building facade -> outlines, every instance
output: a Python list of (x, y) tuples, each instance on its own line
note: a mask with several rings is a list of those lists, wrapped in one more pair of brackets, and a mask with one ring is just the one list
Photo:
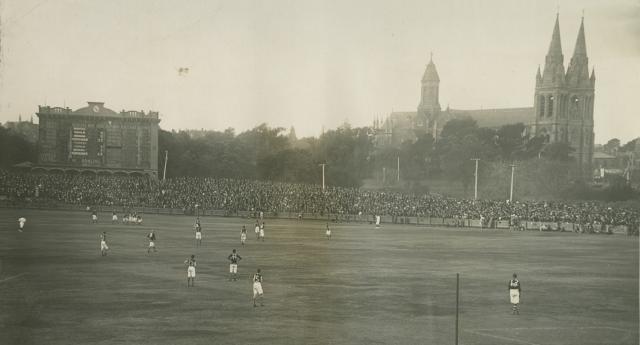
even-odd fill
[(122, 111), (118, 113), (105, 107), (103, 102), (88, 102), (88, 106), (73, 111), (69, 108), (41, 106), (36, 114), (39, 118), (38, 160), (36, 169), (105, 173), (145, 174), (157, 177), (158, 163), (158, 140), (159, 116), (158, 112), (130, 111)]
[(390, 145), (397, 146), (408, 140), (416, 140), (420, 134), (430, 134), (437, 140), (445, 124), (451, 119), (472, 118), (482, 127), (498, 128), (507, 124), (524, 123), (526, 130), (526, 136), (544, 136), (550, 142), (567, 142), (574, 150), (573, 155), (582, 172), (591, 172), (593, 158), (594, 136), (593, 115), (595, 76), (593, 71), (589, 74), (584, 27), (584, 20), (581, 24), (573, 55), (565, 73), (559, 28), (559, 19), (557, 16), (550, 45), (545, 61), (544, 71), (537, 70), (533, 107), (467, 110), (448, 108), (442, 110), (439, 101), (439, 91), (440, 79), (432, 57), (427, 65), (421, 81), (421, 92), (420, 101), (416, 111), (393, 112), (384, 120), (376, 119), (373, 124), (376, 134), (376, 144), (381, 145)]

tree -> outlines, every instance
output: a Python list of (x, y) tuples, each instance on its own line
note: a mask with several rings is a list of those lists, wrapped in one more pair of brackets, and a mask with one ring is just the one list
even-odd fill
[(564, 142), (557, 142), (546, 145), (543, 152), (543, 156), (547, 159), (553, 161), (567, 162), (573, 159), (570, 156), (574, 150), (568, 143)]
[(30, 142), (25, 137), (18, 133), (7, 129), (0, 125), (0, 150), (0, 167), (7, 168), (15, 164), (27, 161), (28, 162), (36, 162), (37, 156), (37, 152), (35, 143)]
[(621, 143), (619, 139), (615, 138), (613, 138), (608, 141), (603, 147), (604, 151), (609, 154), (615, 155), (620, 148)]

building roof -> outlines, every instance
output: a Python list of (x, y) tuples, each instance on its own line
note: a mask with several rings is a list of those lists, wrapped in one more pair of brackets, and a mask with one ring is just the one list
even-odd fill
[(512, 108), (490, 109), (476, 109), (470, 110), (452, 109), (448, 109), (448, 112), (452, 118), (470, 117), (477, 121), (478, 127), (500, 127), (509, 124), (522, 123), (526, 125), (534, 123), (535, 119), (533, 107), (524, 107), (522, 108)]
[(425, 82), (429, 81), (434, 82), (438, 82), (440, 81), (434, 62), (433, 64), (432, 56), (427, 66), (423, 75), (422, 81)]
[(594, 152), (593, 155), (593, 159), (616, 159), (616, 156), (611, 155), (604, 152)]

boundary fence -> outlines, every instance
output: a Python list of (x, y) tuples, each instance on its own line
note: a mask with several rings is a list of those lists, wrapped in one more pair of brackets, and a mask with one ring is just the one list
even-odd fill
[[(509, 220), (502, 220), (488, 219), (483, 222), (479, 219), (468, 219), (421, 216), (403, 216), (381, 215), (380, 224), (401, 224), (421, 226), (430, 226), (483, 229), (554, 231), (636, 235), (640, 232), (640, 225), (634, 229), (626, 225), (604, 225), (598, 229), (589, 229), (584, 225), (567, 222), (546, 222), (521, 220), (518, 227), (512, 227)], [(115, 212), (120, 215), (132, 211), (144, 214), (231, 217), (254, 219), (258, 218), (259, 212), (252, 211), (212, 210), (206, 209), (202, 210), (169, 208), (162, 208), (127, 206), (96, 206), (93, 208), (99, 212)], [(270, 219), (293, 219), (316, 220), (332, 222), (365, 223), (374, 224), (375, 220), (373, 215), (328, 214), (314, 213), (280, 212), (263, 212), (263, 218)], [(27, 202), (15, 202), (7, 200), (0, 200), (0, 208), (9, 208), (51, 210), (87, 211), (86, 206), (59, 203)]]

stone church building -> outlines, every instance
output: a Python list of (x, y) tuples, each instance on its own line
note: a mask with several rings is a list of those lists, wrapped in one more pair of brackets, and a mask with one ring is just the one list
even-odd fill
[(459, 118), (474, 118), (481, 127), (498, 128), (506, 124), (525, 123), (527, 136), (544, 136), (550, 142), (568, 142), (574, 150), (573, 154), (581, 171), (590, 171), (593, 156), (594, 138), (593, 109), (594, 97), (595, 75), (593, 71), (589, 74), (583, 19), (579, 31), (573, 55), (565, 72), (559, 27), (559, 18), (557, 17), (542, 74), (538, 66), (532, 107), (466, 110), (448, 108), (442, 110), (439, 100), (439, 89), (440, 79), (432, 57), (429, 62), (421, 80), (421, 95), (417, 110), (408, 112), (392, 112), (386, 119), (374, 121), (376, 143), (383, 146), (390, 145), (396, 146), (407, 140), (415, 140), (419, 133), (429, 133), (437, 140), (447, 120)]

